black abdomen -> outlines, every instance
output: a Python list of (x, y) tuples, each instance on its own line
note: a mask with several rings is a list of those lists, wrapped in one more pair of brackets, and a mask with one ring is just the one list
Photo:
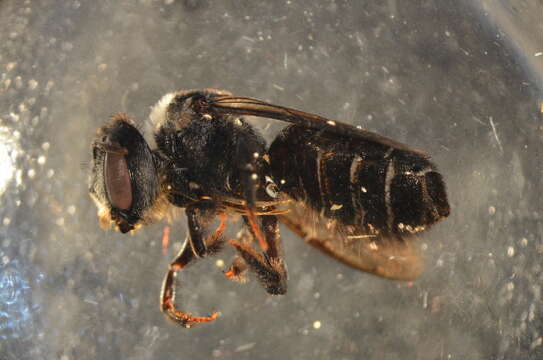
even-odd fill
[(379, 143), (346, 138), (297, 126), (288, 126), (272, 143), (269, 152), (273, 175), (281, 190), (296, 200), (303, 202), (329, 219), (336, 220), (342, 224), (371, 232), (373, 230), (388, 232), (419, 231), (449, 214), (449, 209), (444, 182), (434, 165), (420, 154), (392, 148)]

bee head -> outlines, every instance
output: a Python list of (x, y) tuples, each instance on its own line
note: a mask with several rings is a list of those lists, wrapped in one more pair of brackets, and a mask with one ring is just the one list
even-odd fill
[(98, 214), (101, 226), (106, 228), (112, 225), (121, 232), (125, 233), (135, 229), (146, 222), (147, 214), (156, 202), (160, 189), (158, 174), (152, 152), (143, 137), (133, 123), (125, 114), (115, 114), (111, 121), (99, 129), (92, 145), (93, 158), (90, 179), (90, 186), (89, 191), (98, 208)]

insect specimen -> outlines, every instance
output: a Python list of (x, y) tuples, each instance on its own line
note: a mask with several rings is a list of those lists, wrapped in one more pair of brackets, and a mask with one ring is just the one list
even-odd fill
[[(188, 238), (166, 274), (161, 294), (161, 309), (169, 319), (184, 327), (214, 320), (218, 313), (203, 317), (179, 310), (175, 305), (175, 280), (178, 273), (194, 260), (216, 253), (225, 242), (235, 248), (237, 256), (225, 275), (233, 280), (242, 278), (247, 270), (252, 270), (269, 294), (285, 294), (287, 276), (279, 230), (279, 221), (310, 244), (348, 265), (386, 278), (406, 280), (416, 278), (422, 270), (415, 239), (417, 233), (450, 214), (443, 178), (426, 153), (377, 134), (312, 114), (217, 90), (207, 89), (198, 91), (181, 91), (165, 95), (152, 109), (150, 117), (154, 127), (155, 148), (151, 149), (133, 122), (125, 114), (116, 114), (109, 123), (100, 128), (92, 145), (93, 161), (89, 191), (98, 208), (98, 216), (103, 227), (112, 226), (124, 233), (163, 218), (169, 206), (184, 208), (188, 221)], [(243, 119), (244, 115), (275, 119), (291, 123), (267, 146), (264, 139)], [(225, 240), (226, 219), (232, 214), (242, 216), (244, 231), (236, 240)], [(216, 228), (212, 222), (220, 220)]]

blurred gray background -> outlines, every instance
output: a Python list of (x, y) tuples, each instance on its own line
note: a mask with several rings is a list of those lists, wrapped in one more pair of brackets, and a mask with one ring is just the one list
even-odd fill
[[(0, 0), (0, 347), (0, 359), (528, 359), (543, 358), (542, 261), (543, 246), (542, 143), (543, 5), (542, 1), (354, 0), (221, 1), (217, 0), (106, 0), (90, 1), (30, 0)], [(167, 91), (208, 87), (220, 88), (359, 125), (430, 152), (448, 182), (452, 215), (426, 234), (426, 273), (413, 283), (391, 282), (352, 270), (319, 253), (283, 229), (290, 278), (288, 295), (270, 298), (254, 279), (244, 286), (224, 280), (216, 260), (230, 261), (233, 253), (229, 248), (214, 258), (201, 261), (182, 274), (178, 302), (181, 307), (203, 315), (216, 308), (223, 314), (216, 322), (186, 330), (167, 323), (158, 310), (159, 289), (168, 264), (186, 235), (185, 218), (172, 224), (172, 244), (165, 255), (160, 248), (164, 224), (151, 225), (131, 237), (100, 229), (86, 186), (91, 142), (95, 131), (113, 112), (126, 111), (144, 127), (151, 106)], [(253, 122), (270, 141), (282, 124), (260, 120)]]

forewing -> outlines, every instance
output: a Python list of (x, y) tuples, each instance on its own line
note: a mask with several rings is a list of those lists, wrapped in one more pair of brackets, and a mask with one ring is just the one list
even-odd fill
[(213, 98), (207, 99), (206, 107), (213, 112), (232, 115), (249, 115), (280, 120), (309, 128), (325, 131), (349, 138), (358, 138), (388, 146), (396, 149), (415, 153), (425, 158), (431, 157), (421, 150), (414, 148), (378, 134), (352, 126), (352, 125), (330, 120), (321, 116), (285, 107), (272, 104), (259, 100), (247, 97), (229, 96), (219, 96)]
[(311, 245), (337, 260), (355, 268), (381, 277), (398, 280), (413, 280), (421, 274), (423, 266), (418, 239), (415, 234), (370, 234), (366, 231), (345, 226), (335, 221), (318, 214), (308, 209), (301, 203), (293, 202), (289, 213), (278, 216), (282, 223)]

